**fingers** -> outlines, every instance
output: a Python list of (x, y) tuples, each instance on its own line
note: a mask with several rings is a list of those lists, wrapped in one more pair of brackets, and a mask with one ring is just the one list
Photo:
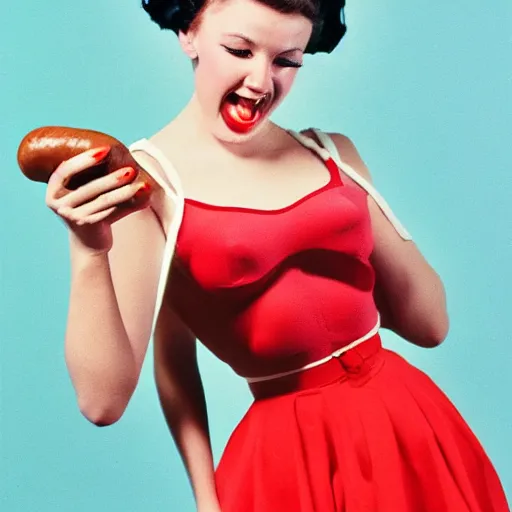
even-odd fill
[(110, 147), (95, 148), (82, 153), (61, 163), (57, 169), (52, 174), (48, 183), (46, 195), (46, 201), (48, 206), (53, 209), (55, 200), (66, 194), (65, 185), (71, 177), (88, 168), (98, 164), (110, 152)]
[[(47, 205), (55, 212), (69, 225), (95, 224), (106, 220), (110, 223), (127, 215), (136, 209), (127, 208), (126, 202), (135, 197), (139, 192), (143, 193), (147, 185), (143, 183), (134, 183), (136, 172), (132, 167), (121, 168), (114, 172), (86, 183), (72, 191), (65, 188), (66, 184), (72, 177), (88, 168), (98, 164), (110, 151), (109, 147), (90, 149), (63, 162), (52, 175), (48, 183), (46, 198)], [(119, 208), (122, 203), (123, 207)]]
[(101, 178), (98, 178), (86, 184), (81, 186), (76, 190), (68, 193), (58, 200), (58, 208), (66, 207), (75, 208), (93, 200), (105, 193), (116, 189), (132, 182), (136, 175), (136, 171), (131, 167), (127, 167), (119, 169), (115, 172)]
[(114, 206), (105, 210), (88, 216), (82, 219), (77, 221), (77, 225), (94, 224), (103, 221), (112, 215), (118, 208)]
[(124, 203), (136, 196), (145, 185), (131, 183), (99, 195), (93, 200), (76, 207), (62, 205), (57, 209), (57, 213), (68, 221), (79, 225), (96, 223), (106, 219), (116, 211), (119, 204)]

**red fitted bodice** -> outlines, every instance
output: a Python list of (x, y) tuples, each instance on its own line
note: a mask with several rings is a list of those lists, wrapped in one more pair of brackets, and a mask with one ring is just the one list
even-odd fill
[(209, 349), (242, 376), (259, 376), (294, 369), (324, 357), (365, 334), (375, 326), (378, 316), (373, 297), (374, 273), (369, 261), (372, 250), (372, 238), (366, 191), (348, 180), (342, 182), (337, 164), (331, 159), (325, 162), (332, 176), (329, 183), (286, 208), (269, 211), (235, 207), (218, 207), (187, 199), (171, 273), (170, 298), (177, 313)]

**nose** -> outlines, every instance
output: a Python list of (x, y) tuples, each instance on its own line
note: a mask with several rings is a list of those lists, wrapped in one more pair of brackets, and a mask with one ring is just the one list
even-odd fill
[(267, 59), (263, 58), (258, 59), (254, 57), (251, 61), (251, 65), (245, 80), (245, 86), (253, 92), (257, 94), (264, 94), (272, 91), (273, 85), (273, 75), (272, 64)]

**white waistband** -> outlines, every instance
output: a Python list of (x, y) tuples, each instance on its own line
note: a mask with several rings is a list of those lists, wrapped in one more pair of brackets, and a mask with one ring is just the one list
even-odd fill
[(323, 359), (310, 363), (300, 368), (289, 371), (261, 377), (245, 377), (246, 381), (250, 384), (260, 382), (267, 381), (283, 377), (304, 371), (321, 365), (334, 358), (337, 358), (347, 351), (355, 347), (371, 338), (376, 334), (377, 334), (380, 328), (380, 314), (374, 328), (362, 337), (339, 349)]

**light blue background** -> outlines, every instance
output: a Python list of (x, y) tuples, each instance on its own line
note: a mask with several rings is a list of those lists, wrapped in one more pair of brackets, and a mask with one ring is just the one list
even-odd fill
[[(103, 512), (194, 511), (187, 479), (160, 412), (152, 378), (151, 357), (146, 362), (139, 387), (122, 421), (106, 430), (93, 427), (79, 415), (63, 358), (63, 340), (67, 305), (69, 271), (66, 230), (44, 205), (44, 186), (24, 180), (15, 163), (17, 145), (25, 133), (38, 125), (57, 124), (93, 128), (111, 133), (127, 143), (153, 133), (176, 115), (189, 97), (193, 74), (172, 33), (161, 33), (140, 8), (137, 0), (92, 0), (84, 2), (24, 0), (3, 5), (0, 17), (1, 297), (1, 443), (0, 509), (7, 512), (94, 511)], [(373, 173), (375, 181), (446, 283), (452, 326), (448, 340), (441, 348), (429, 351), (412, 346), (387, 333), (384, 342), (429, 373), (449, 395), (470, 424), (494, 462), (508, 493), (512, 493), (511, 316), (512, 207), (511, 152), (511, 49), (512, 3), (508, 0), (495, 0), (484, 6), (481, 1), (352, 0), (347, 9), (349, 32), (345, 41), (331, 56), (309, 57), (292, 94), (274, 118), (292, 129), (314, 126), (346, 133), (354, 140)], [(219, 455), (230, 432), (249, 404), (249, 392), (230, 370), (201, 349), (201, 365), (207, 390), (215, 455)]]

